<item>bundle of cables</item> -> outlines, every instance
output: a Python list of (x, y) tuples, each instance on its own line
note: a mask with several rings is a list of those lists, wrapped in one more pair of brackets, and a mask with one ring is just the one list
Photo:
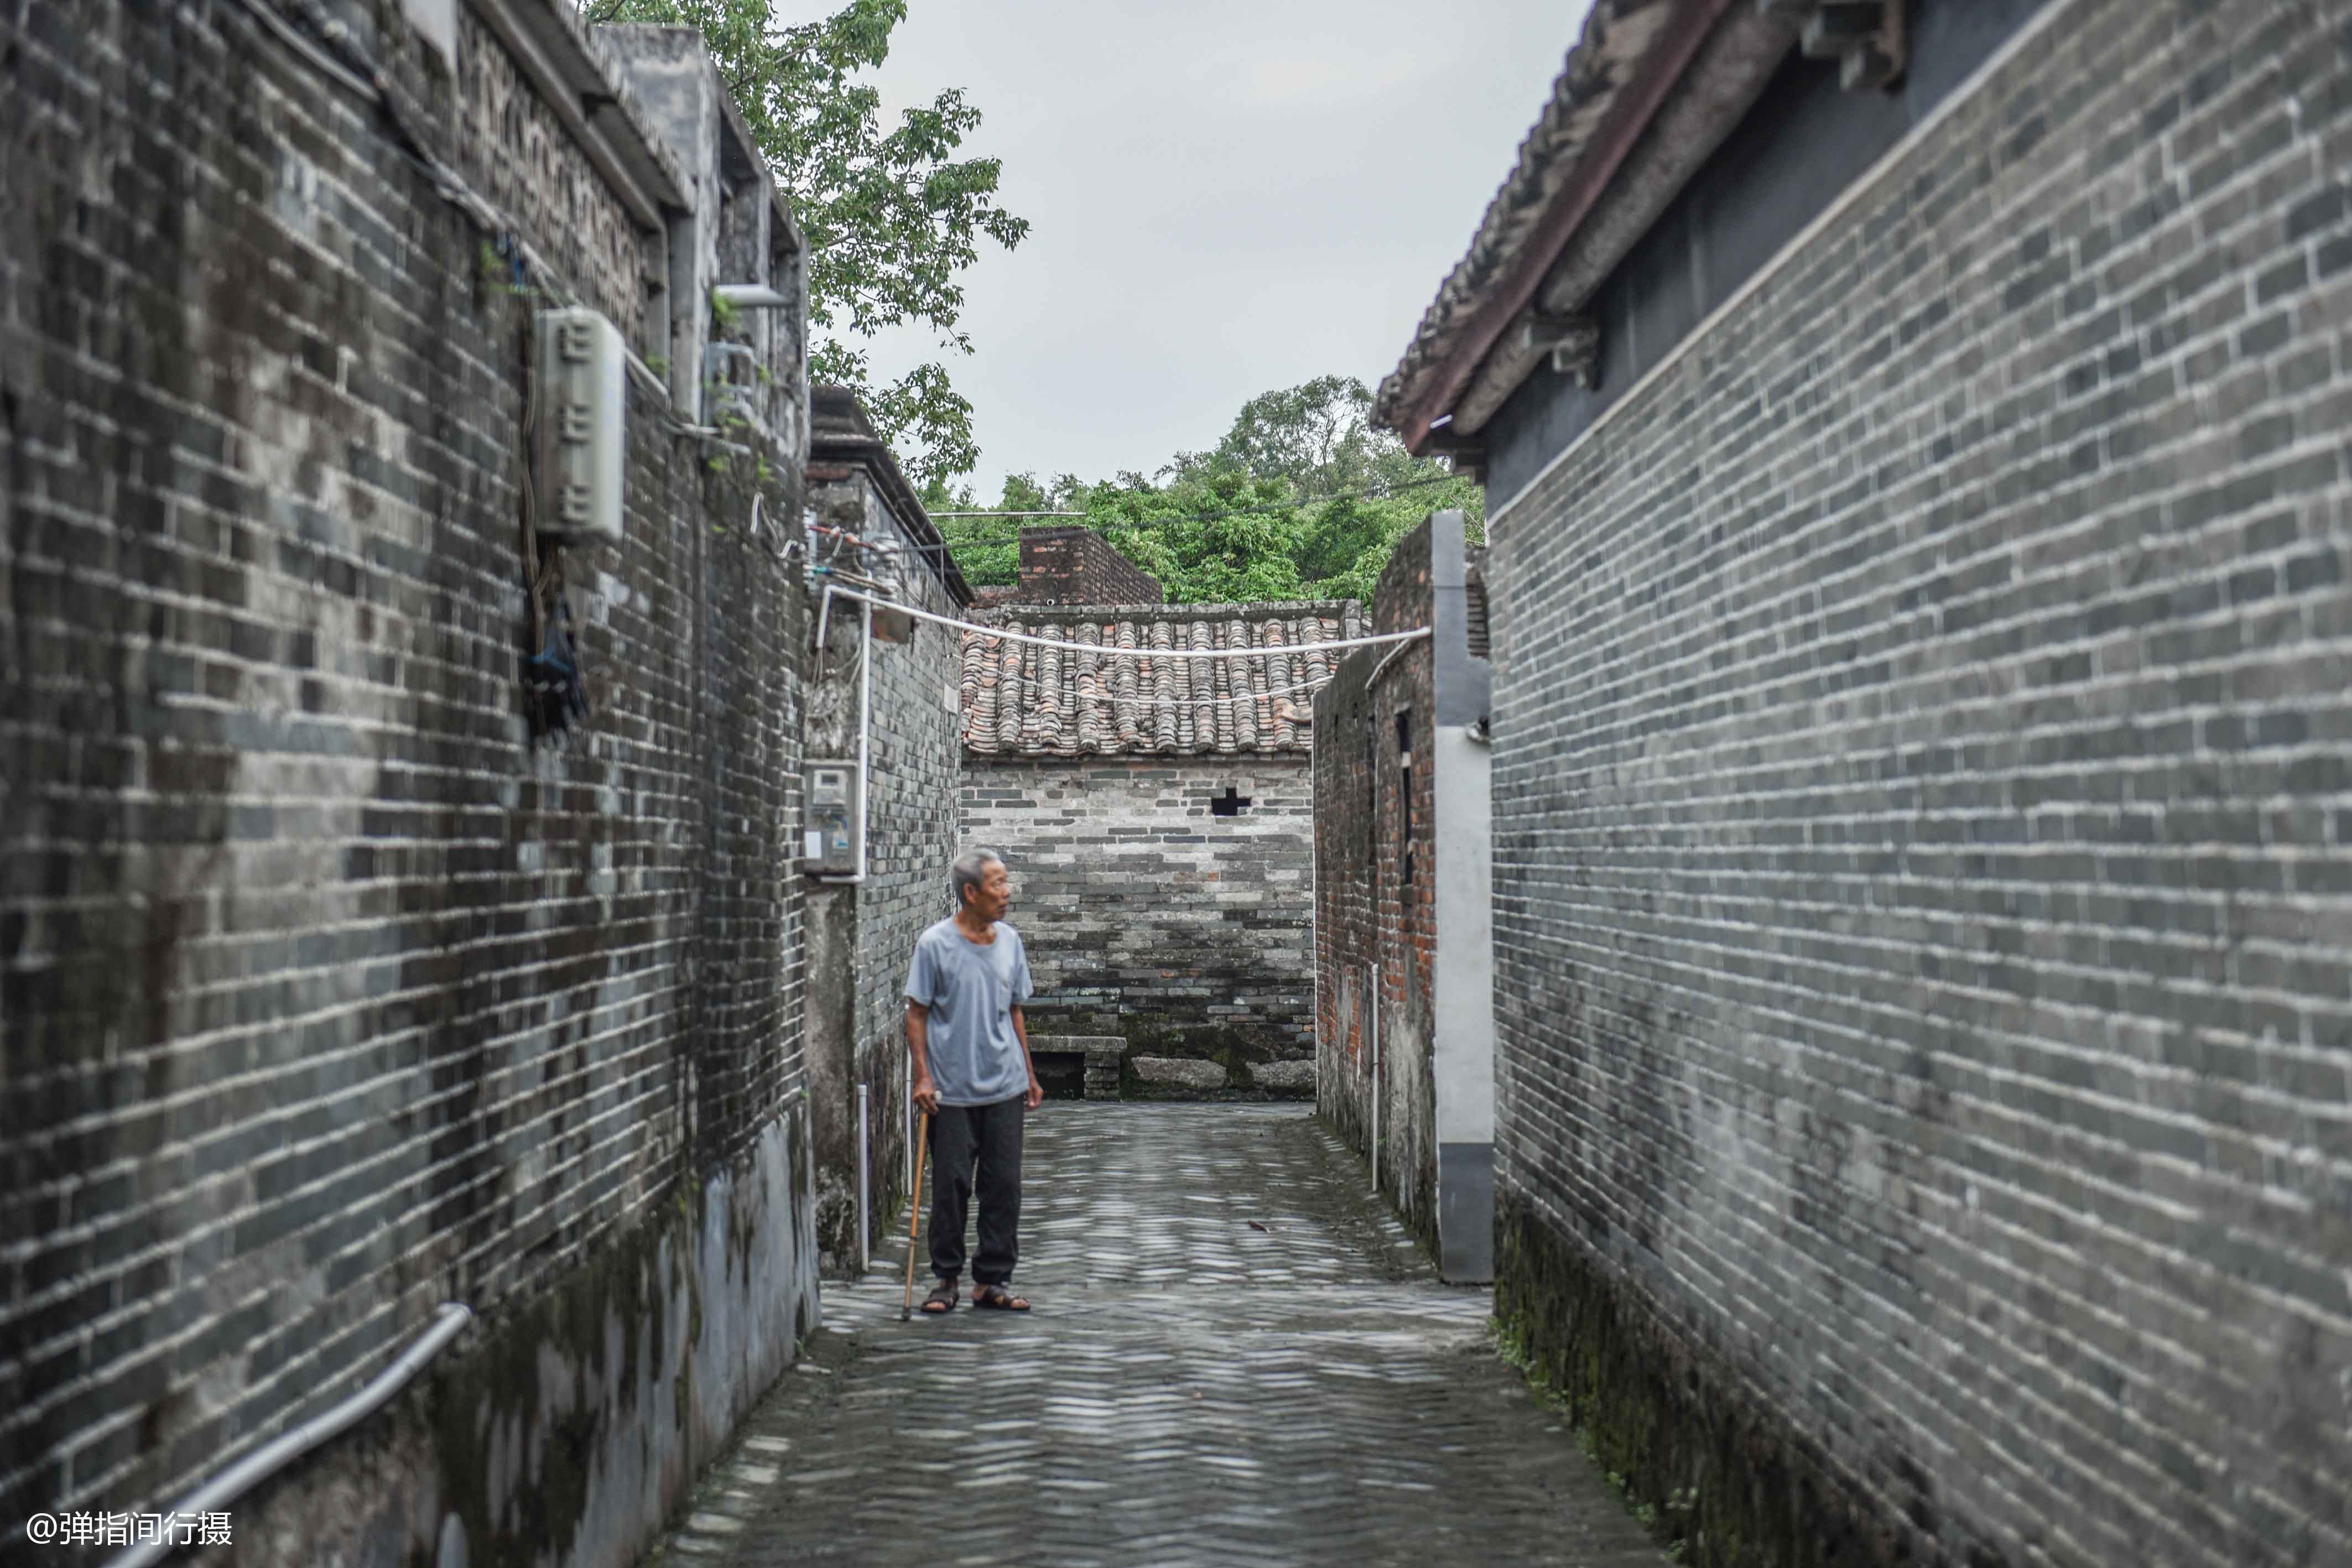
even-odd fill
[(592, 711), (570, 629), (572, 618), (567, 596), (558, 588), (553, 594), (554, 613), (547, 618), (542, 648), (525, 661), (524, 676), (526, 697), (535, 731), (543, 735), (560, 734), (584, 721)]

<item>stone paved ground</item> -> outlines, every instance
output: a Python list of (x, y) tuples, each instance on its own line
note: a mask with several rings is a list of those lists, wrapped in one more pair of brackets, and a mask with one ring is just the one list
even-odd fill
[(971, 1312), (899, 1322), (904, 1239), (858, 1286), (827, 1286), (824, 1333), (746, 1426), (736, 1453), (715, 1469), (658, 1556), (664, 1564), (1002, 1564), (1047, 1568), (1147, 1564), (1560, 1564), (1581, 1568), (1660, 1568), (1665, 1560), (1484, 1336), (1488, 1293), (1442, 1285), (1401, 1228), (1362, 1192), (1363, 1170), (1303, 1109), (1284, 1106), (1091, 1104), (1049, 1103), (1030, 1123), (1020, 1288), (1038, 1303), (1028, 1316)]

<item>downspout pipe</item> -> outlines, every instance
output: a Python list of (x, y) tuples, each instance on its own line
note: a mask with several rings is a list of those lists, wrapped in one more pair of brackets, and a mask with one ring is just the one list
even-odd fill
[(859, 834), (855, 873), (849, 880), (854, 883), (862, 883), (867, 879), (870, 834), (870, 738), (873, 635), (872, 609), (870, 603), (861, 609), (858, 752), (859, 789)]
[(1370, 1136), (1368, 1152), (1371, 1166), (1372, 1194), (1377, 1197), (1381, 1189), (1380, 1140), (1382, 1091), (1381, 1078), (1381, 991), (1379, 965), (1368, 966), (1369, 986), (1369, 1013), (1372, 1031), (1370, 1073)]
[[(473, 1315), (468, 1306), (452, 1302), (439, 1307), (435, 1323), (408, 1350), (352, 1396), (270, 1441), (181, 1500), (171, 1511), (181, 1516), (216, 1512), (290, 1461), (338, 1436), (386, 1404), (462, 1331)], [(111, 1559), (106, 1568), (148, 1568), (178, 1548), (175, 1541), (141, 1542)]]
[(869, 1218), (868, 1168), (870, 1155), (869, 1111), (868, 1085), (861, 1079), (856, 1091), (858, 1134), (857, 1205), (856, 1210), (858, 1231), (856, 1254), (859, 1275), (863, 1275), (868, 1264)]

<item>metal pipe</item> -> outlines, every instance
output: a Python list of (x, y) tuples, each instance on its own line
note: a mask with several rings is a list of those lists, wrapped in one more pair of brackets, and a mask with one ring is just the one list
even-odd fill
[[(472, 1316), (469, 1307), (453, 1301), (438, 1308), (436, 1322), (419, 1340), (360, 1391), (333, 1407), (278, 1437), (186, 1495), (172, 1511), (175, 1515), (196, 1515), (221, 1511), (247, 1490), (291, 1460), (335, 1437), (385, 1404), (461, 1331)], [(148, 1568), (178, 1547), (175, 1541), (152, 1541), (136, 1545), (112, 1558), (106, 1568)]]
[(1368, 966), (1369, 1004), (1371, 1034), (1370, 1095), (1371, 1100), (1370, 1155), (1372, 1178), (1372, 1194), (1379, 1195), (1381, 1183), (1380, 1138), (1381, 1103), (1381, 1046), (1380, 1026), (1380, 1001), (1379, 966), (1375, 963)]
[(861, 614), (858, 758), (859, 773), (859, 833), (854, 883), (861, 883), (866, 879), (868, 869), (870, 789), (870, 733), (872, 637), (872, 608), (870, 601)]
[(868, 1165), (870, 1151), (868, 1086), (862, 1079), (856, 1086), (858, 1133), (858, 1160), (856, 1193), (857, 1239), (856, 1253), (858, 1270), (861, 1276), (868, 1264)]
[(1412, 644), (1408, 643), (1399, 643), (1376, 665), (1364, 683), (1367, 691), (1377, 685), (1391, 666)]

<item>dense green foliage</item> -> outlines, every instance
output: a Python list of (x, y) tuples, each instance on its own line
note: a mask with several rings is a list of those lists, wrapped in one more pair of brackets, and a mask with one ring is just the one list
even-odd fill
[(787, 193), (809, 244), (813, 377), (851, 387), (919, 481), (968, 474), (978, 461), (969, 402), (955, 389), (945, 363), (934, 360), (887, 383), (877, 384), (860, 340), (908, 322), (933, 329), (941, 348), (969, 354), (972, 346), (957, 326), (965, 298), (957, 277), (977, 259), (982, 236), (1010, 249), (1024, 237), (1030, 225), (996, 204), (1000, 162), (953, 157), (982, 115), (953, 89), (883, 129), (877, 89), (856, 77), (886, 60), (891, 32), (906, 16), (906, 0), (852, 0), (824, 21), (787, 26), (774, 16), (774, 0), (588, 0), (590, 21), (678, 24), (699, 28), (755, 140)]
[[(1251, 399), (1213, 452), (1179, 455), (1150, 479), (1133, 472), (1091, 486), (1068, 474), (1045, 484), (1024, 473), (1008, 478), (997, 511), (1077, 510), (1132, 561), (1161, 581), (1171, 602), (1244, 601), (1307, 598), (1368, 598), (1396, 542), (1431, 511), (1453, 508), (1481, 517), (1483, 491), (1436, 461), (1412, 458), (1392, 435), (1369, 428), (1370, 392), (1353, 379), (1331, 376)], [(964, 575), (976, 584), (1012, 583), (1018, 578), (1017, 518), (942, 518)], [(933, 484), (927, 500), (937, 509), (970, 510), (979, 506), (971, 490)]]

